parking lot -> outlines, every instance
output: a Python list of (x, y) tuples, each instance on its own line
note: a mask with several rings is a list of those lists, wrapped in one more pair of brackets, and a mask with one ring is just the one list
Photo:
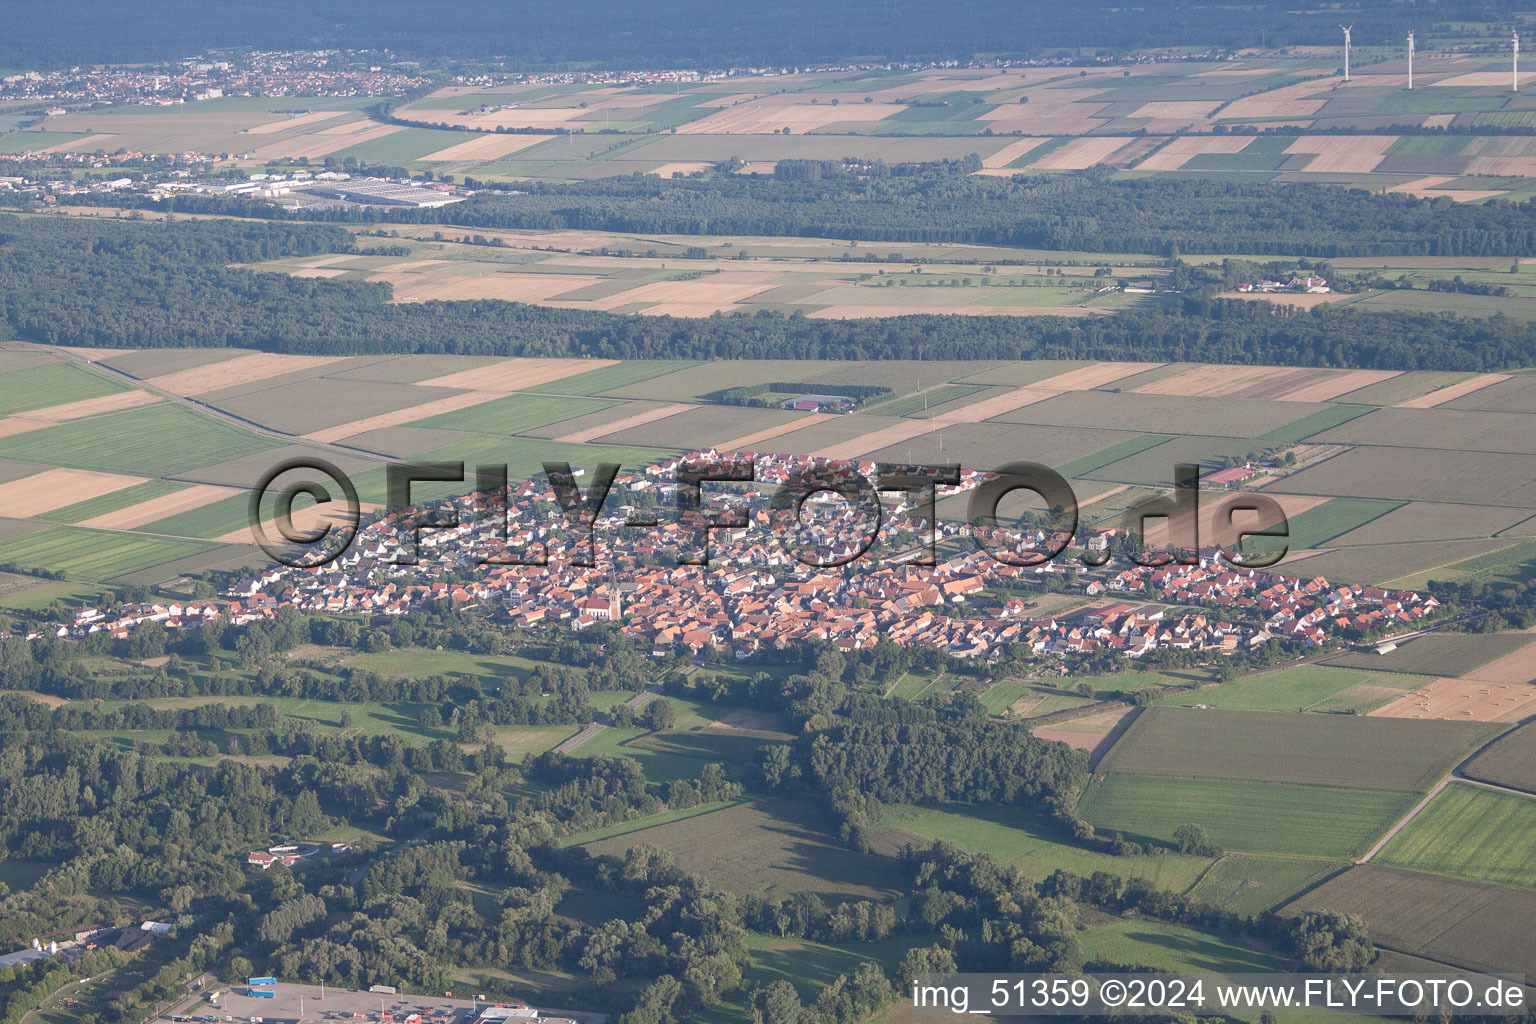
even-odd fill
[[(329, 1021), (383, 1022), (401, 1024), (470, 1024), (485, 1007), (498, 1005), (496, 999), (487, 1002), (438, 996), (380, 994), (325, 986), (323, 999), (321, 986), (278, 983), (272, 999), (247, 994), (246, 986), (221, 987), (215, 1004), (203, 996), (182, 1002), (160, 1018), (165, 1022), (179, 1016), (186, 1020), (213, 1017), (220, 1021), (248, 1022), (259, 1017), (266, 1024), (322, 1024)], [(606, 1015), (540, 1008), (538, 1020), (566, 1019), (582, 1024), (605, 1024)], [(502, 1000), (503, 1005), (515, 1005), (511, 1001)]]

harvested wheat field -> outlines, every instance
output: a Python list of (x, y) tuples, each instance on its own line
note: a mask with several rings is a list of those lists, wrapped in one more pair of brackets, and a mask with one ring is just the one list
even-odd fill
[(1030, 732), (1037, 738), (1062, 742), (1074, 748), (1089, 753), (1091, 762), (1096, 762), (1113, 744), (1129, 724), (1129, 718), (1136, 709), (1128, 707), (1072, 719), (1053, 725), (1042, 725), (1033, 727)]
[(1299, 138), (1284, 150), (1287, 155), (1314, 155), (1302, 170), (1309, 173), (1367, 173), (1373, 171), (1386, 155), (1387, 151), (1399, 138), (1394, 135), (1359, 135), (1332, 137), (1311, 136)]
[(556, 438), (556, 441), (566, 443), (583, 443), (601, 437), (696, 409), (697, 405), (686, 403), (673, 403), (651, 408), (622, 419), (581, 430)]
[(1034, 389), (1054, 391), (1070, 391), (1093, 390), (1129, 376), (1155, 369), (1164, 364), (1155, 362), (1097, 362), (1091, 365), (1053, 376), (1029, 385)]
[(304, 127), (343, 116), (345, 112), (333, 110), (322, 110), (289, 117), (253, 126), (244, 130), (243, 134), (265, 135), (278, 133)]
[(344, 360), (347, 356), (317, 356), (259, 353), (227, 360), (147, 379), (146, 383), (177, 395), (196, 395), (261, 381), (292, 372), (312, 369)]
[[(944, 314), (975, 316), (1084, 316), (1107, 315), (1105, 311), (1079, 306), (1010, 306), (944, 305), (941, 310)], [(807, 313), (807, 317), (822, 319), (871, 319), (936, 312), (936, 306), (919, 302), (909, 306), (895, 305), (835, 304)]]
[[(1511, 76), (1509, 71), (1486, 71), (1465, 73), (1427, 83), (1435, 87), (1447, 86), (1453, 87), (1506, 89), (1510, 84)], [(1536, 72), (1523, 71), (1518, 74), (1521, 88), (1527, 87), (1536, 77)]]
[(488, 299), (535, 303), (600, 282), (605, 279), (594, 275), (538, 274), (503, 272), (480, 275), (424, 275), (413, 270), (395, 270), (369, 275), (368, 281), (389, 283), (394, 290), (393, 302)]
[[(1257, 512), (1235, 512), (1229, 520), (1228, 509), (1245, 504), (1243, 500), (1254, 496), (1241, 492), (1203, 494), (1198, 504), (1199, 520), (1199, 546), (1233, 550), (1242, 534), (1279, 525), (1329, 500), (1325, 497), (1276, 493), (1263, 495), (1279, 504), (1283, 518), (1264, 517)], [(1168, 547), (1171, 541), (1182, 546), (1187, 528), (1187, 516), (1174, 521), (1164, 518), (1147, 519), (1145, 534), (1147, 551), (1155, 551)]]
[(1261, 118), (1306, 117), (1316, 113), (1327, 101), (1315, 98), (1318, 94), (1331, 88), (1337, 80), (1330, 77), (1323, 77), (1237, 99), (1221, 109), (1221, 118)]
[[(292, 523), (295, 530), (306, 533), (314, 533), (328, 523), (344, 529), (352, 525), (347, 513), (346, 501), (333, 500), (323, 505), (311, 502), (301, 505), (296, 501), (292, 514)], [(248, 525), (214, 539), (219, 543), (255, 545), (256, 541), (253, 532)], [(377, 512), (381, 506), (364, 502), (359, 505), (359, 512), (364, 516)], [(267, 524), (266, 532), (270, 539), (280, 544), (282, 539), (275, 524)]]
[(428, 417), (455, 411), (504, 397), (505, 393), (500, 391), (479, 390), (466, 392), (417, 405), (341, 424), (304, 435), (307, 440), (329, 443), (369, 431), (388, 428)]
[(1293, 402), (1325, 402), (1373, 384), (1399, 376), (1401, 371), (1356, 370), (1333, 372), (1323, 379), (1303, 385), (1275, 396), (1275, 400)]
[(665, 178), (669, 178), (676, 174), (689, 175), (710, 170), (714, 165), (707, 162), (685, 162), (667, 162), (645, 173)]
[(88, 528), (130, 530), (242, 493), (237, 489), (207, 484), (197, 484), (175, 492), (86, 520), (75, 525)]
[(1441, 678), (1371, 712), (1376, 717), (1436, 719), (1481, 722), (1507, 721), (1520, 717), (1529, 712), (1536, 701), (1536, 686), (1461, 679)]
[(26, 413), (0, 418), (0, 437), (7, 437), (102, 413), (122, 410), (156, 403), (162, 399), (152, 393), (133, 390), (31, 411)]
[(1219, 294), (1219, 298), (1269, 302), (1273, 305), (1293, 308), (1310, 309), (1351, 297), (1342, 293), (1275, 292), (1271, 293), (1251, 292), (1227, 292)]
[(1256, 136), (1184, 136), (1173, 139), (1140, 163), (1137, 169), (1151, 171), (1168, 171), (1177, 170), (1195, 156), (1210, 154), (1230, 154), (1239, 152), (1252, 142)]
[(677, 134), (770, 134), (788, 126), (794, 134), (805, 134), (832, 124), (853, 122), (868, 123), (880, 121), (906, 109), (904, 105), (893, 103), (811, 103), (784, 95), (745, 101), (676, 128)]
[(320, 129), (317, 134), (326, 135), (348, 135), (360, 132), (370, 127), (374, 122), (366, 120), (358, 120), (330, 126)]
[(545, 135), (489, 134), (453, 145), (418, 158), (423, 161), (443, 162), (495, 160), (548, 140)]
[(693, 280), (689, 281), (662, 281), (649, 283), (588, 303), (590, 307), (607, 310), (633, 304), (682, 303), (693, 305), (733, 305), (769, 289), (773, 286), (767, 283), (717, 282), (713, 280)]
[(526, 389), (615, 364), (617, 360), (603, 359), (554, 358), (511, 358), (491, 365), (460, 371), (432, 379), (417, 382), (420, 386), (456, 388), (507, 393)]
[(1155, 101), (1145, 103), (1128, 116), (1134, 118), (1169, 118), (1198, 120), (1206, 117), (1218, 106), (1220, 101)]
[(344, 269), (334, 268), (308, 267), (290, 271), (288, 276), (296, 278), (310, 278), (327, 279), (345, 275), (349, 272)]
[(147, 478), (75, 469), (55, 468), (47, 470), (0, 485), (0, 509), (10, 518), (28, 518), (143, 482)]
[(401, 125), (379, 125), (357, 133), (343, 135), (301, 134), (285, 138), (252, 151), (250, 162), (260, 163), (276, 159), (303, 158), (316, 159), (355, 145), (387, 136), (403, 130)]
[(932, 418), (933, 422), (947, 425), (963, 423), (978, 423), (1017, 409), (1058, 396), (1061, 392), (1056, 390), (1046, 390), (1036, 386), (1020, 388), (993, 396)]
[(41, 154), (49, 154), (69, 152), (93, 152), (97, 150), (105, 150), (108, 144), (117, 138), (117, 134), (94, 134), (44, 148), (36, 151)]
[(888, 447), (928, 432), (934, 428), (928, 420), (909, 420), (883, 428), (813, 451), (809, 455), (832, 459), (851, 459), (869, 452)]
[(1498, 684), (1529, 684), (1536, 683), (1536, 642), (1530, 645), (1467, 673), (1464, 680)]
[(1000, 169), (1005, 168), (1011, 163), (1046, 142), (1047, 138), (1026, 138), (1009, 144), (982, 159), (982, 168), (987, 169)]
[(733, 452), (750, 451), (753, 446), (822, 421), (834, 418), (838, 414), (820, 413), (810, 413), (802, 417), (726, 441), (715, 447), (720, 451)]
[(1029, 164), (1032, 169), (1053, 170), (1081, 170), (1109, 162), (1114, 153), (1135, 140), (1128, 137), (1106, 136), (1079, 138)]
[(1497, 383), (1510, 379), (1508, 375), (1492, 373), (1478, 375), (1433, 391), (1421, 396), (1398, 403), (1395, 407), (1402, 408), (1426, 409), (1435, 407), (1465, 396)]
[(1266, 366), (1243, 366), (1219, 364), (1209, 364), (1191, 369), (1170, 378), (1152, 382), (1135, 389), (1136, 393), (1171, 395), (1182, 397), (1212, 397), (1228, 395), (1263, 379), (1295, 372), (1289, 368)]

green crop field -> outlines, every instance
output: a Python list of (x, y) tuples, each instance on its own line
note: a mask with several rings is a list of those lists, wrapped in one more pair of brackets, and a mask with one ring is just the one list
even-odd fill
[(897, 805), (885, 807), (877, 826), (883, 831), (876, 842), (877, 849), (899, 850), (902, 845), (924, 846), (925, 842), (946, 841), (971, 852), (991, 855), (1004, 864), (1018, 867), (1036, 881), (1060, 869), (1086, 877), (1097, 871), (1149, 880), (1156, 888), (1178, 892), (1188, 889), (1210, 862), (1210, 858), (1168, 854), (1120, 857), (1076, 846), (1039, 808), (1020, 806), (984, 806), (953, 804), (940, 807)]
[(1293, 444), (1353, 420), (1373, 411), (1368, 405), (1333, 404), (1280, 427), (1269, 430), (1256, 436), (1256, 440), (1276, 444)]
[(1344, 861), (1229, 853), (1214, 864), (1191, 890), (1190, 895), (1244, 916), (1261, 913), (1288, 901), (1302, 890), (1344, 867)]
[(405, 426), (472, 432), (502, 436), (513, 434), (606, 409), (619, 403), (611, 400), (583, 399), (536, 395), (514, 395), (474, 406), (413, 421)]
[(65, 507), (41, 514), (40, 518), (63, 523), (76, 523), (184, 489), (187, 485), (176, 481), (160, 480), (151, 480), (139, 484), (102, 494)]
[(101, 415), (0, 439), (0, 457), (67, 467), (153, 476), (169, 475), (276, 448), (280, 443), (174, 404), (168, 403)]
[(1379, 863), (1499, 884), (1536, 888), (1536, 797), (1521, 796), (1469, 783), (1453, 783), (1441, 792), (1382, 849), (1376, 859)]
[(652, 361), (627, 361), (578, 374), (524, 390), (565, 395), (588, 396), (612, 391), (694, 366), (695, 362), (684, 360), (656, 360)]
[(1431, 682), (1433, 678), (1308, 665), (1280, 669), (1232, 681), (1215, 687), (1173, 694), (1162, 699), (1161, 704), (1185, 707), (1204, 705), (1209, 708), (1240, 711), (1302, 711), (1317, 710), (1340, 711), (1378, 706), (1408, 690)]
[(158, 565), (177, 559), (213, 550), (215, 546), (197, 542), (67, 527), (59, 527), (0, 541), (0, 561), (66, 572), (72, 577), (90, 579), (107, 579)]
[(1178, 924), (1142, 919), (1130, 919), (1096, 925), (1078, 937), (1079, 945), (1085, 958), (1120, 964), (1134, 963), (1167, 972), (1184, 973), (1230, 973), (1282, 971), (1285, 964), (1276, 957), (1239, 944), (1233, 940)]
[(1101, 770), (1149, 775), (1225, 780), (1242, 780), (1406, 791), (1425, 790), (1468, 754), (1505, 727), (1487, 724), (1334, 715), (1301, 717), (1277, 712), (1200, 710), (1162, 707), (1145, 709), (1103, 761)]
[[(1152, 839), (1167, 843), (1179, 825), (1192, 822), (1204, 825), (1212, 842), (1225, 850), (1322, 858), (1344, 858), (1360, 854), (1415, 802), (1412, 794), (1321, 786), (1289, 785), (1263, 782), (1151, 777), (1113, 772), (1095, 777), (1083, 794), (1078, 812), (1103, 834), (1123, 833), (1129, 840)], [(1111, 751), (1110, 758), (1126, 743), (1124, 737)]]
[(71, 363), (53, 362), (14, 371), (0, 375), (0, 415), (6, 416), (99, 397), (127, 390), (125, 386), (110, 380), (98, 373)]
[(1150, 434), (1128, 438), (1071, 461), (1057, 468), (1058, 473), (1070, 481), (1106, 466), (1171, 440), (1171, 435)]
[(1335, 498), (1289, 519), (1289, 543), (1291, 550), (1296, 551), (1320, 546), (1335, 537), (1353, 530), (1398, 508), (1400, 503), (1369, 499), (1347, 498)]

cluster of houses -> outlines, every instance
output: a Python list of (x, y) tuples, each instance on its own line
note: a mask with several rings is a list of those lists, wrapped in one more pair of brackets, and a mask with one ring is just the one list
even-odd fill
[(264, 871), (270, 869), (275, 863), (290, 867), (304, 860), (315, 859), (324, 860), (342, 857), (353, 849), (349, 843), (285, 843), (270, 847), (264, 851), (253, 851), (247, 854), (247, 865)]
[(1310, 294), (1326, 294), (1331, 292), (1331, 287), (1325, 278), (1314, 275), (1298, 276), (1287, 282), (1268, 280), (1241, 283), (1237, 284), (1237, 291), (1244, 293), (1261, 293), (1300, 292)]
[(55, 625), (52, 632), (59, 637), (77, 639), (104, 631), (114, 639), (124, 639), (145, 623), (152, 622), (174, 629), (200, 626), (206, 621), (222, 617), (225, 613), (219, 601), (190, 601), (184, 603), (174, 602), (167, 604), (152, 603), (123, 605), (104, 610), (91, 605), (76, 609), (70, 622)]
[[(1231, 566), (1214, 551), (1202, 552), (1192, 565), (1113, 567), (1081, 575), (1085, 597), (1134, 598), (1140, 605), (1093, 607), (1062, 616), (1032, 617), (1025, 594), (1050, 575), (1069, 572), (1069, 564), (1005, 565), (972, 545), (932, 566), (911, 564), (928, 546), (969, 533), (969, 523), (929, 523), (900, 503), (886, 509), (880, 540), (900, 536), (906, 548), (880, 547), (857, 559), (870, 526), (866, 511), (842, 502), (808, 502), (793, 540), (820, 555), (853, 560), (839, 568), (807, 563), (772, 533), (776, 522), (760, 490), (708, 494), (710, 517), (733, 525), (709, 531), (709, 564), (679, 564), (679, 550), (697, 551), (698, 535), (676, 522), (624, 528), (644, 512), (635, 496), (649, 492), (661, 500), (675, 493), (677, 459), (616, 479), (628, 499), (594, 525), (590, 547), (566, 528), (547, 484), (524, 481), (510, 488), (505, 541), (486, 510), (495, 506), (476, 493), (456, 500), (460, 526), (420, 531), (417, 565), (396, 564), (405, 514), (388, 515), (365, 529), (347, 553), (328, 565), (302, 568), (275, 567), (234, 589), (227, 611), (232, 624), (272, 617), (283, 608), (387, 618), (445, 600), (480, 609), (493, 620), (524, 630), (560, 626), (578, 630), (613, 622), (630, 639), (659, 655), (676, 650), (748, 658), (761, 651), (819, 637), (851, 651), (886, 640), (941, 649), (956, 657), (989, 659), (1011, 644), (1025, 644), (1038, 655), (1067, 657), (1107, 649), (1133, 658), (1160, 648), (1224, 652), (1260, 646), (1277, 635), (1316, 645), (1351, 629), (1382, 633), (1434, 614), (1439, 603), (1425, 594), (1348, 586)], [(805, 457), (765, 456), (756, 460), (758, 481), (781, 481), (807, 466)], [(940, 495), (976, 485), (986, 474), (973, 474), (958, 488), (939, 488)], [(467, 570), (453, 584), (440, 578), (446, 569)], [(1041, 544), (1050, 539), (1038, 533), (1024, 543)]]
[[(194, 57), (167, 64), (101, 67), (88, 70), (77, 67), (46, 72), (29, 71), (0, 78), (0, 99), (49, 101), (73, 107), (133, 103), (163, 107), (230, 96), (393, 96), (428, 85), (428, 78), (371, 63), (371, 55), (357, 51), (325, 50), (321, 51), (259, 51), (221, 57)], [(62, 105), (46, 111), (51, 117), (68, 111)]]

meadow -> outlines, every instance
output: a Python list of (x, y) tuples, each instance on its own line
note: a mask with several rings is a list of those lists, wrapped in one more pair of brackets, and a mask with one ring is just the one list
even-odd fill
[(1237, 941), (1176, 924), (1146, 919), (1128, 919), (1095, 925), (1079, 936), (1079, 945), (1087, 960), (1100, 960), (1116, 964), (1138, 963), (1159, 971), (1186, 974), (1264, 972), (1284, 970), (1283, 961), (1272, 955), (1241, 945)]
[(1205, 873), (1190, 891), (1190, 895), (1242, 915), (1252, 915), (1271, 910), (1294, 897), (1296, 893), (1342, 869), (1343, 861), (1233, 853), (1223, 856)]
[(1447, 786), (1372, 859), (1382, 864), (1504, 885), (1536, 888), (1536, 797), (1521, 796), (1470, 783), (1453, 783)]
[(767, 892), (782, 897), (797, 892), (815, 892), (829, 899), (888, 897), (891, 893), (882, 880), (891, 877), (893, 864), (881, 856), (855, 853), (819, 831), (812, 822), (813, 815), (805, 805), (791, 801), (765, 798), (588, 844), (584, 847), (594, 854), (621, 854), (631, 846), (650, 844), (671, 852), (680, 866), (724, 888), (744, 892)]
[(1061, 869), (1086, 877), (1099, 870), (1129, 878), (1144, 878), (1159, 889), (1181, 892), (1191, 887), (1210, 863), (1210, 858), (1167, 853), (1129, 857), (1118, 857), (1076, 845), (1038, 809), (1026, 806), (983, 806), (954, 804), (941, 806), (896, 805), (885, 807), (879, 822), (875, 848), (893, 853), (908, 843), (919, 846), (936, 841), (951, 843), (969, 851), (993, 856), (1004, 864), (1017, 867), (1036, 882)]

